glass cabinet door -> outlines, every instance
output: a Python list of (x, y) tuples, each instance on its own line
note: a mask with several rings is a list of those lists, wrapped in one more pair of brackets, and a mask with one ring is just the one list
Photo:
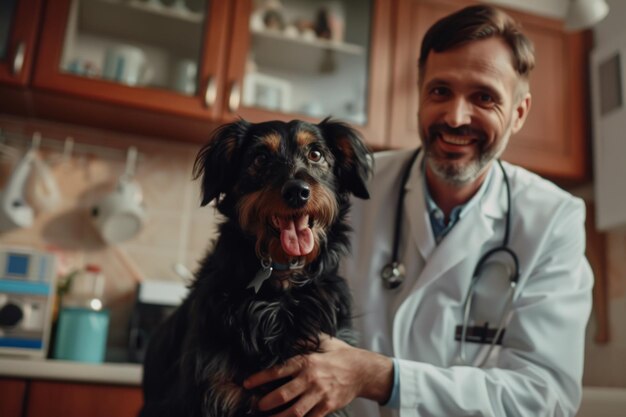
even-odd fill
[(127, 86), (166, 90), (189, 96), (196, 95), (198, 89), (199, 69), (201, 62), (205, 26), (208, 16), (207, 0), (72, 0), (59, 64), (61, 73), (105, 80)]
[(8, 59), (8, 52), (9, 40), (15, 11), (17, 4), (17, 0), (8, 0), (0, 2), (0, 61), (4, 61)]
[(24, 86), (28, 83), (32, 69), (35, 41), (37, 37), (38, 25), (38, 18), (41, 7), (41, 0), (0, 0), (0, 82), (4, 83)]
[(368, 82), (368, 74), (373, 12), (373, 0), (268, 0), (255, 2), (249, 17), (249, 48), (246, 58), (241, 97), (242, 106), (289, 114), (296, 114), (319, 118), (330, 115), (361, 125), (367, 124)]

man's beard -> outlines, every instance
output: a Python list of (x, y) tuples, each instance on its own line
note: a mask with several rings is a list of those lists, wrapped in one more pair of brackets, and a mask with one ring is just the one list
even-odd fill
[[(424, 136), (423, 145), (425, 152), (426, 163), (432, 172), (439, 178), (451, 185), (458, 187), (468, 184), (477, 179), (491, 162), (502, 154), (508, 142), (513, 126), (508, 127), (501, 138), (497, 141), (489, 143), (484, 132), (466, 125), (456, 128), (450, 127), (446, 123), (432, 125)], [(441, 133), (453, 136), (469, 136), (479, 139), (473, 146), (477, 147), (478, 156), (473, 158), (468, 162), (460, 161), (461, 156), (450, 153), (442, 155), (436, 152), (433, 145), (439, 139)]]

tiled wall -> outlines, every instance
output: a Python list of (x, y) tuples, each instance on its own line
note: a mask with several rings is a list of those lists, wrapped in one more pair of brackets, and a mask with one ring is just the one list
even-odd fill
[[(111, 309), (110, 345), (124, 346), (126, 338), (126, 325), (134, 297), (137, 282), (142, 279), (155, 280), (182, 280), (174, 271), (173, 265), (179, 261), (193, 271), (215, 233), (217, 215), (212, 207), (199, 208), (198, 182), (192, 182), (192, 167), (197, 152), (201, 145), (132, 136), (42, 121), (31, 121), (0, 115), (0, 129), (10, 134), (19, 133), (29, 138), (34, 131), (40, 131), (44, 138), (41, 154), (48, 160), (57, 160), (52, 169), (63, 198), (60, 205), (52, 211), (37, 213), (34, 225), (26, 229), (16, 229), (0, 234), (0, 244), (41, 248), (53, 247), (63, 254), (63, 262), (70, 267), (79, 267), (91, 262), (100, 265), (107, 280), (105, 300)], [(135, 238), (115, 246), (104, 245), (90, 218), (90, 208), (113, 187), (117, 179), (124, 171), (126, 159), (126, 148), (136, 146), (140, 155), (135, 179), (141, 186), (148, 214), (145, 226)], [(96, 145), (107, 152), (81, 153), (78, 145), (75, 154), (66, 162), (58, 162), (59, 152), (45, 144), (62, 145), (65, 136), (72, 136), (77, 144)], [(14, 163), (0, 157), (0, 189), (4, 188)], [(22, 151), (29, 145), (25, 141)], [(48, 142), (51, 138), (59, 141)]]

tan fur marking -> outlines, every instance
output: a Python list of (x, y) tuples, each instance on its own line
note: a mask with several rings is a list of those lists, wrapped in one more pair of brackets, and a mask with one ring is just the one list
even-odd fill
[(296, 140), (299, 146), (299, 147), (303, 148), (316, 141), (316, 139), (314, 135), (307, 131), (298, 131), (297, 135), (296, 136)]
[(280, 148), (281, 139), (282, 140), (280, 135), (276, 133), (272, 133), (268, 134), (263, 137), (263, 141), (268, 147), (272, 152), (278, 152)]

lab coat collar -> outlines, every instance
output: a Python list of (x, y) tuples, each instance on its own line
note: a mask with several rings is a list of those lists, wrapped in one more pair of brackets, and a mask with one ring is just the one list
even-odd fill
[[(421, 274), (423, 279), (417, 279), (417, 285), (421, 286), (431, 281), (445, 273), (468, 255), (471, 249), (479, 247), (494, 234), (494, 220), (505, 216), (506, 208), (506, 192), (502, 172), (496, 162), (490, 167), (493, 171), (491, 180), (482, 196), (481, 201), (474, 205), (452, 229), (446, 237), (437, 245), (434, 238), (425, 202), (421, 164), (423, 160), (423, 151), (414, 165), (410, 176), (405, 187), (406, 191), (404, 206), (405, 214), (409, 224), (412, 237), (423, 259), (428, 259)], [(468, 244), (459, 245), (458, 242), (464, 242)]]

